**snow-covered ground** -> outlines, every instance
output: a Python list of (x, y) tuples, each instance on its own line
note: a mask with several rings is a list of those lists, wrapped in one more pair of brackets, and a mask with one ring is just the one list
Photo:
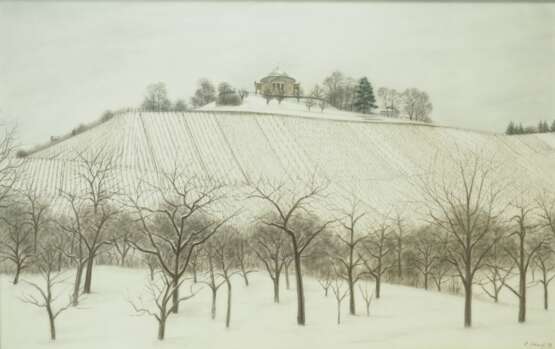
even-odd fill
[[(261, 348), (292, 349), (322, 348), (412, 348), (476, 348), (499, 349), (544, 347), (549, 348), (555, 346), (555, 310), (543, 311), (541, 289), (536, 286), (530, 289), (529, 294), (527, 323), (517, 324), (517, 308), (514, 297), (507, 291), (502, 291), (501, 303), (495, 304), (480, 295), (475, 296), (473, 312), (473, 329), (464, 329), (462, 325), (463, 297), (395, 285), (383, 285), (381, 299), (373, 301), (371, 317), (360, 315), (355, 317), (347, 315), (347, 300), (343, 305), (343, 323), (336, 325), (336, 305), (332, 294), (326, 299), (317, 281), (306, 279), (307, 327), (296, 326), (295, 291), (282, 289), (282, 303), (277, 305), (272, 302), (272, 288), (270, 280), (261, 272), (251, 276), (251, 286), (245, 287), (240, 278), (235, 279), (234, 286), (231, 329), (224, 329), (225, 288), (218, 294), (218, 312), (216, 321), (210, 319), (209, 289), (204, 289), (193, 299), (182, 304), (180, 313), (169, 320), (164, 342), (156, 341), (156, 324), (153, 318), (135, 315), (127, 301), (138, 296), (142, 292), (147, 276), (146, 270), (124, 269), (115, 267), (99, 266), (94, 273), (93, 294), (85, 298), (79, 308), (73, 308), (60, 315), (57, 324), (58, 339), (55, 344), (49, 341), (47, 319), (44, 310), (21, 302), (19, 297), (30, 290), (25, 284), (11, 285), (9, 275), (0, 276), (0, 348), (5, 349), (69, 348), (90, 349), (115, 349), (180, 348), (202, 349), (217, 348), (236, 349)], [(362, 301), (358, 300), (359, 313), (363, 313)], [(35, 277), (24, 275), (23, 279)]]
[(307, 108), (304, 100), (297, 101), (295, 98), (286, 98), (280, 104), (275, 98), (268, 103), (266, 99), (259, 95), (251, 95), (244, 99), (242, 105), (236, 106), (220, 106), (213, 102), (199, 108), (199, 110), (222, 111), (240, 111), (266, 113), (278, 114), (317, 119), (324, 119), (342, 121), (385, 121), (394, 123), (397, 122), (406, 122), (405, 120), (388, 118), (375, 114), (365, 114), (339, 110), (330, 105), (326, 105), (323, 111), (319, 108), (317, 104), (312, 107), (310, 111)]

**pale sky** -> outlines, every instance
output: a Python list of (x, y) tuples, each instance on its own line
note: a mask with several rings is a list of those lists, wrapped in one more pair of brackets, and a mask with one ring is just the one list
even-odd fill
[(555, 120), (555, 4), (352, 3), (243, 3), (112, 2), (10, 3), (0, 2), (0, 118), (17, 122), (21, 142), (25, 145), (46, 141), (52, 135), (63, 134), (79, 124), (94, 121), (104, 110), (139, 105), (149, 82), (166, 82), (171, 98), (190, 98), (200, 77), (204, 77), (251, 89), (253, 82), (269, 72), (277, 65), (301, 82), (306, 90), (337, 69), (356, 78), (367, 76), (375, 88), (385, 86), (400, 89), (415, 87), (429, 92), (434, 106), (432, 117), (439, 124), (491, 131), (503, 131), (510, 119), (532, 125), (543, 119)]

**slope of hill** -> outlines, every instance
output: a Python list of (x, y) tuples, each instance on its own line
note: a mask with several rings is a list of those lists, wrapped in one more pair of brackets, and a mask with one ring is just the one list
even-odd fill
[(214, 110), (201, 110), (183, 113), (161, 113), (131, 112), (120, 115), (83, 133), (42, 150), (28, 157), (25, 166), (28, 181), (41, 191), (55, 198), (60, 189), (70, 191), (81, 185), (78, 178), (77, 154), (102, 150), (112, 155), (116, 166), (115, 185), (125, 193), (134, 190), (140, 179), (156, 181), (156, 174), (162, 171), (171, 171), (176, 164), (190, 175), (214, 178), (224, 183), (235, 186), (263, 178), (276, 181), (305, 179), (317, 171), (331, 182), (336, 192), (354, 192), (373, 207), (385, 207), (406, 198), (413, 190), (410, 182), (412, 178), (429, 170), (430, 160), (435, 156), (445, 156), (456, 151), (478, 151), (492, 156), (503, 165), (507, 174), (531, 189), (555, 186), (555, 134), (516, 136), (508, 136), (404, 122), (388, 122), (382, 119), (362, 120), (355, 114), (328, 110), (326, 117), (307, 117), (299, 111), (289, 110), (279, 113), (247, 104), (244, 108), (263, 111), (238, 110), (212, 106)]

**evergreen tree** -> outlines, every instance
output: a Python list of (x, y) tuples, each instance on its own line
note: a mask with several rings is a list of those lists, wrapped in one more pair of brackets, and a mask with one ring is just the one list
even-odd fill
[(546, 121), (543, 121), (543, 120), (538, 123), (538, 132), (541, 133), (549, 132), (549, 126)]
[(555, 132), (555, 120), (554, 120), (551, 125), (551, 132)]
[(515, 134), (524, 134), (524, 127), (523, 129), (522, 123), (518, 123), (520, 124), (515, 128)]
[(362, 77), (359, 81), (355, 91), (354, 103), (354, 107), (355, 111), (367, 114), (371, 112), (373, 108), (376, 108), (375, 102), (376, 102), (372, 87), (370, 83), (366, 77)]
[(512, 135), (515, 134), (515, 126), (513, 121), (511, 121), (508, 125), (506, 130), (506, 134), (508, 135)]
[(542, 133), (546, 133), (550, 131), (550, 127), (547, 121), (543, 121), (542, 123), (543, 123), (542, 129), (541, 131)]

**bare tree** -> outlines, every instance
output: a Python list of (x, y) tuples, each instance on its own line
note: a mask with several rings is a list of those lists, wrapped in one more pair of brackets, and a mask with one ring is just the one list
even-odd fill
[(447, 281), (447, 277), (451, 274), (452, 270), (451, 266), (447, 260), (447, 255), (442, 253), (438, 258), (438, 262), (434, 264), (431, 270), (431, 277), (435, 285), (437, 290), (441, 292), (442, 290), (442, 285)]
[(21, 195), (25, 204), (24, 214), (29, 223), (30, 228), (32, 229), (33, 239), (33, 252), (37, 251), (37, 246), (38, 240), (41, 230), (44, 226), (46, 222), (47, 213), (48, 205), (45, 203), (43, 198), (38, 192), (35, 188), (29, 186), (24, 190), (22, 191)]
[(174, 311), (178, 312), (179, 287), (177, 287), (186, 271), (193, 253), (197, 247), (203, 244), (219, 230), (233, 215), (223, 219), (209, 217), (209, 210), (223, 197), (221, 193), (222, 186), (205, 180), (200, 181), (193, 177), (185, 177), (176, 166), (171, 173), (162, 175), (162, 185), (147, 184), (152, 190), (151, 197), (155, 195), (160, 199), (161, 203), (152, 207), (143, 197), (144, 191), (141, 187), (136, 190), (136, 196), (128, 198), (139, 223), (139, 233), (143, 238), (131, 244), (141, 252), (155, 256), (158, 260), (160, 268), (172, 279), (175, 287), (173, 287)]
[(330, 270), (329, 265), (328, 267), (321, 271), (318, 276), (318, 281), (324, 292), (324, 296), (328, 298), (329, 289), (331, 286), (333, 281), (331, 268)]
[[(505, 286), (506, 282), (512, 275), (514, 267), (506, 254), (498, 241), (492, 248), (490, 253), (485, 262), (484, 270), (482, 274), (486, 281), (485, 282), (479, 281), (479, 284), (483, 291), (497, 303), (499, 299), (499, 295), (501, 291)], [(490, 288), (485, 286), (489, 284)]]
[(132, 241), (136, 240), (135, 239), (135, 235), (136, 229), (133, 225), (134, 223), (131, 217), (128, 213), (124, 213), (119, 216), (112, 227), (112, 232), (110, 240), (109, 238), (110, 243), (117, 254), (120, 266), (125, 267), (126, 265), (126, 259), (130, 251), (134, 250), (133, 249)]
[(200, 268), (202, 263), (201, 256), (201, 249), (197, 249), (193, 251), (190, 259), (191, 271), (193, 278), (193, 282), (196, 283), (198, 282), (198, 276), (199, 266)]
[(433, 230), (433, 226), (424, 226), (415, 232), (411, 237), (411, 245), (413, 249), (413, 265), (422, 275), (424, 283), (424, 289), (428, 290), (429, 280), (435, 265), (439, 262), (438, 257), (438, 241), (437, 236), (438, 232)]
[(338, 278), (335, 278), (331, 285), (331, 288), (336, 300), (337, 306), (337, 324), (339, 325), (341, 322), (341, 304), (344, 299), (347, 295), (349, 290), (344, 288), (342, 279)]
[(274, 215), (263, 217), (259, 220), (262, 224), (275, 228), (279, 230), (290, 238), (291, 246), (295, 269), (297, 298), (297, 321), (298, 325), (305, 325), (306, 321), (304, 293), (302, 271), (301, 258), (306, 249), (317, 236), (325, 230), (333, 221), (320, 222), (315, 219), (314, 215), (311, 211), (311, 203), (321, 197), (326, 186), (317, 184), (314, 179), (310, 183), (298, 193), (294, 190), (289, 190), (283, 185), (273, 186), (269, 185), (270, 188), (265, 188), (261, 185), (255, 186), (253, 191), (248, 197), (258, 199), (268, 204), (271, 208)]
[(165, 83), (161, 82), (157, 82), (159, 83), (154, 83), (147, 86), (147, 92), (145, 96), (144, 100), (142, 104), (142, 108), (147, 111), (156, 112), (160, 112), (167, 111), (171, 110), (172, 106), (170, 101), (167, 95), (167, 89)]
[(79, 305), (79, 299), (83, 272), (87, 262), (88, 257), (84, 250), (83, 242), (80, 236), (73, 233), (76, 227), (70, 223), (71, 221), (68, 217), (62, 216), (56, 220), (59, 228), (68, 236), (63, 236), (59, 241), (57, 247), (58, 251), (64, 255), (76, 269), (73, 286), (72, 303), (73, 307)]
[(102, 149), (96, 152), (88, 154), (78, 154), (79, 167), (78, 178), (84, 185), (78, 192), (61, 192), (70, 210), (69, 220), (65, 220), (66, 225), (60, 227), (65, 231), (74, 234), (79, 241), (79, 244), (87, 253), (84, 286), (84, 293), (91, 293), (93, 268), (95, 259), (102, 247), (110, 244), (107, 232), (111, 223), (118, 212), (112, 205), (113, 198), (117, 194), (113, 189), (110, 182), (113, 178), (113, 161), (110, 155)]
[(360, 209), (360, 203), (357, 199), (353, 198), (349, 210), (343, 212), (343, 218), (340, 222), (344, 234), (336, 234), (341, 246), (338, 251), (334, 255), (334, 259), (339, 263), (336, 269), (337, 277), (341, 278), (347, 282), (349, 294), (349, 311), (351, 315), (356, 315), (355, 294), (355, 286), (364, 273), (359, 269), (363, 264), (358, 245), (362, 243), (368, 236), (365, 234), (361, 234), (359, 227), (360, 220), (367, 214)]
[(360, 283), (359, 285), (359, 289), (362, 297), (365, 303), (366, 313), (367, 317), (371, 316), (370, 315), (370, 307), (373, 299), (374, 291), (370, 292), (368, 282), (364, 282), (364, 288)]
[(249, 274), (254, 272), (254, 264), (252, 250), (249, 245), (249, 241), (250, 237), (246, 236), (239, 236), (237, 242), (237, 248), (236, 255), (239, 271), (244, 281), (245, 286), (249, 286), (249, 282), (248, 275)]
[(305, 98), (305, 106), (306, 106), (308, 111), (311, 111), (311, 108), (315, 106), (316, 105), (316, 101), (310, 96), (309, 96)]
[(287, 290), (291, 289), (290, 288), (290, 281), (289, 272), (290, 266), (293, 262), (294, 260), (291, 255), (291, 258), (287, 259), (287, 260), (285, 263), (284, 267), (285, 285)]
[(154, 280), (155, 272), (159, 267), (159, 262), (157, 257), (151, 254), (144, 254), (143, 257), (143, 261), (148, 268), (149, 270), (149, 276), (151, 281)]
[(518, 272), (518, 289), (511, 286), (509, 282), (504, 285), (518, 298), (519, 302), (518, 322), (526, 322), (527, 283), (527, 275), (529, 266), (538, 250), (545, 244), (545, 240), (536, 238), (539, 231), (537, 223), (531, 221), (531, 217), (534, 213), (536, 208), (526, 203), (512, 204), (516, 212), (511, 218), (513, 225), (512, 229), (514, 229), (508, 236), (508, 240), (504, 249), (508, 256), (512, 261)]
[(405, 90), (402, 94), (402, 99), (403, 109), (409, 119), (410, 120), (427, 122), (431, 122), (429, 115), (432, 111), (433, 107), (426, 92), (421, 91), (415, 88), (410, 88)]
[(191, 99), (191, 103), (194, 108), (198, 108), (215, 101), (216, 99), (216, 89), (214, 85), (207, 79), (200, 79), (198, 82), (198, 87), (195, 92), (194, 95)]
[(323, 84), (325, 91), (326, 98), (331, 105), (338, 109), (351, 110), (353, 109), (353, 102), (355, 91), (356, 82), (353, 78), (346, 76), (339, 71), (335, 71), (323, 80)]
[(20, 172), (22, 161), (15, 158), (15, 140), (16, 128), (11, 128), (3, 127), (0, 137), (0, 208), (7, 208), (10, 202), (10, 198), (14, 193), (14, 186), (20, 176)]
[(544, 226), (552, 232), (555, 238), (555, 197), (551, 196), (546, 193), (542, 194), (537, 200), (537, 202), (540, 212), (539, 214)]
[(555, 261), (553, 248), (547, 244), (543, 244), (541, 248), (537, 252), (534, 261), (536, 265), (541, 272), (541, 278), (538, 282), (542, 284), (544, 296), (544, 309), (548, 311), (549, 303), (549, 296), (548, 291), (550, 282), (555, 278)]
[(377, 92), (378, 97), (382, 100), (383, 106), (387, 117), (398, 117), (401, 108), (402, 100), (402, 95), (397, 90), (384, 87), (380, 87)]
[(32, 230), (28, 223), (24, 214), (24, 210), (20, 203), (14, 202), (8, 207), (3, 209), (3, 212), (0, 216), (0, 222), (4, 231), (0, 238), (0, 260), (7, 260), (14, 264), (15, 269), (15, 273), (13, 281), (14, 285), (18, 284), (20, 273), (30, 265), (33, 252)]
[(417, 184), (424, 198), (424, 206), (427, 210), (431, 222), (447, 234), (447, 261), (453, 266), (463, 285), (465, 294), (464, 327), (470, 327), (472, 323), (472, 288), (476, 272), (483, 267), (486, 257), (500, 237), (495, 235), (492, 228), (502, 212), (504, 208), (500, 203), (500, 195), (503, 189), (503, 178), (499, 176), (495, 164), (474, 153), (468, 153), (439, 164), (434, 163), (431, 171), (427, 174), (422, 176)]
[(264, 266), (272, 281), (273, 285), (274, 302), (279, 304), (280, 298), (280, 280), (281, 274), (287, 264), (292, 260), (291, 255), (289, 252), (287, 237), (277, 229), (272, 227), (262, 226), (256, 229), (258, 230), (253, 235), (254, 242), (253, 247), (255, 254)]
[(106, 234), (108, 222), (115, 216), (116, 212), (113, 208), (103, 203), (98, 205), (96, 209), (88, 203), (88, 196), (85, 197), (71, 193), (61, 193), (69, 207), (69, 214), (61, 219), (57, 221), (58, 226), (65, 232), (73, 235), (72, 240), (74, 242), (71, 251), (65, 253), (67, 257), (74, 261), (77, 267), (75, 289), (79, 289), (82, 272), (85, 266), (84, 293), (91, 293), (92, 273), (95, 258), (103, 246), (111, 244), (109, 238)]
[(36, 294), (25, 294), (22, 298), (23, 302), (34, 305), (40, 308), (44, 308), (48, 315), (50, 334), (51, 340), (56, 340), (56, 327), (55, 322), (59, 315), (71, 306), (71, 296), (67, 302), (59, 302), (60, 295), (60, 291), (56, 290), (60, 284), (64, 283), (63, 274), (57, 269), (58, 252), (55, 239), (48, 239), (51, 241), (46, 241), (38, 244), (33, 260), (35, 266), (44, 283), (40, 284), (26, 280), (23, 281), (32, 287)]
[(395, 266), (395, 261), (388, 261), (387, 258), (393, 250), (394, 246), (392, 246), (391, 241), (392, 230), (390, 225), (384, 220), (383, 222), (379, 223), (377, 228), (372, 232), (362, 245), (364, 252), (359, 255), (366, 269), (367, 273), (373, 277), (375, 281), (375, 293), (376, 299), (380, 299), (381, 284), (382, 276)]
[[(208, 272), (208, 279), (200, 282), (207, 285), (211, 291), (211, 318), (215, 319), (216, 315), (217, 293), (219, 289), (225, 282), (225, 280), (221, 280), (220, 276), (216, 273), (215, 258), (215, 246), (210, 240), (202, 250), (207, 261)], [(201, 249), (197, 250), (197, 255), (200, 250)]]
[(394, 219), (394, 237), (396, 244), (395, 248), (396, 260), (396, 271), (398, 280), (402, 282), (403, 276), (403, 257), (404, 249), (405, 227), (405, 220), (399, 211), (396, 211)]
[(240, 271), (238, 268), (236, 253), (237, 253), (239, 241), (238, 242), (237, 232), (229, 228), (227, 228), (220, 233), (211, 241), (214, 247), (214, 253), (218, 267), (219, 274), (223, 279), (227, 287), (227, 292), (226, 323), (226, 328), (229, 328), (231, 319), (232, 287), (231, 279), (235, 275), (239, 275)]
[(158, 324), (158, 340), (163, 340), (165, 337), (166, 323), (171, 314), (175, 313), (174, 309), (178, 304), (195, 296), (198, 291), (193, 289), (193, 285), (191, 285), (190, 293), (186, 296), (182, 296), (177, 299), (177, 303), (172, 303), (171, 307), (169, 302), (173, 299), (172, 295), (175, 294), (175, 289), (181, 286), (185, 279), (181, 279), (177, 285), (172, 280), (165, 272), (157, 272), (158, 278), (149, 281), (146, 286), (146, 290), (149, 294), (149, 298), (146, 302), (141, 296), (136, 301), (130, 300), (129, 302), (133, 309), (140, 315), (149, 315), (155, 318)]
[(315, 85), (312, 91), (311, 90), (310, 98), (311, 96), (315, 105), (317, 103), (321, 111), (322, 112), (323, 112), (326, 106), (326, 101), (324, 98), (324, 91), (319, 85)]

